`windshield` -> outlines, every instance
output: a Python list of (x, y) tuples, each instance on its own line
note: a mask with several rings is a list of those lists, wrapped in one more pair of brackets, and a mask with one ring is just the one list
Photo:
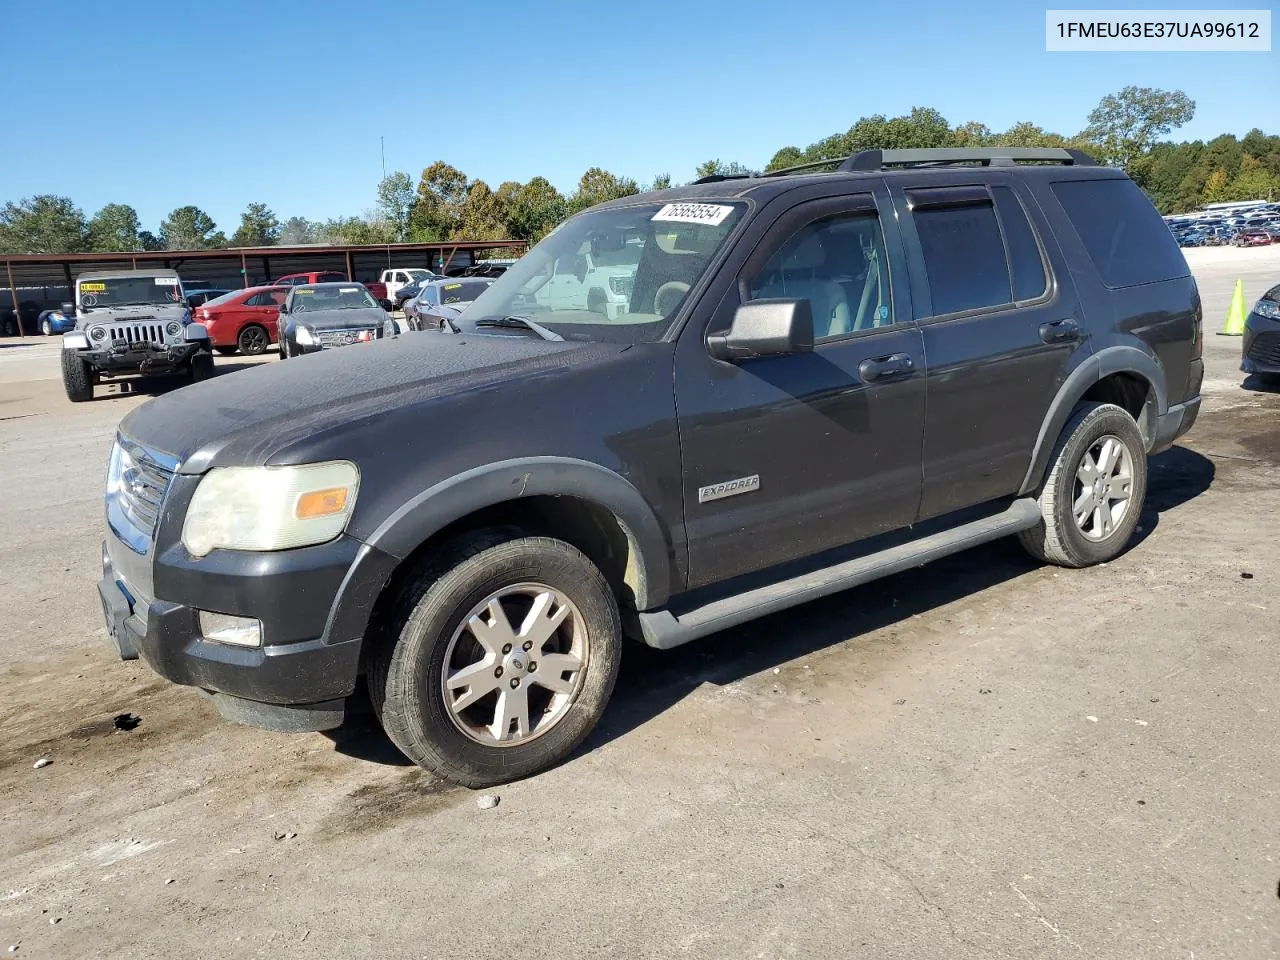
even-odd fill
[(430, 271), (425, 269), (408, 269), (404, 271), (411, 278), (411, 282), (420, 282), (431, 279), (435, 276)]
[(473, 302), (492, 285), (487, 281), (455, 281), (439, 285), (439, 302), (444, 305)]
[(557, 228), (487, 288), (459, 318), (472, 327), (513, 316), (526, 317), (568, 339), (631, 343), (661, 339), (692, 286), (697, 283), (721, 244), (743, 215), (743, 203), (715, 203), (648, 204), (583, 213)]
[(244, 290), (237, 290), (224, 293), (205, 302), (203, 306), (210, 307), (215, 307), (232, 301), (244, 293)]
[(378, 308), (379, 304), (364, 286), (335, 286), (298, 286), (292, 292), (291, 311), (296, 312), (311, 312), (346, 309)]
[(78, 287), (80, 306), (87, 309), (131, 305), (169, 305), (184, 303), (177, 277), (122, 277), (80, 281)]

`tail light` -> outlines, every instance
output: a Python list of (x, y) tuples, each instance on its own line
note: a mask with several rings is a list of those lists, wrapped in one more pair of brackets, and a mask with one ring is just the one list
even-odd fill
[(1202, 358), (1203, 340), (1203, 318), (1202, 303), (1198, 287), (1193, 278), (1192, 282), (1194, 294), (1193, 301), (1192, 361)]

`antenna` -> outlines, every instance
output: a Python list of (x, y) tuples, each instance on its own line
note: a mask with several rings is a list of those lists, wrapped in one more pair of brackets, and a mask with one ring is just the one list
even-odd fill
[(386, 179), (385, 148), (385, 137), (380, 135), (381, 162), (382, 168), (382, 180)]

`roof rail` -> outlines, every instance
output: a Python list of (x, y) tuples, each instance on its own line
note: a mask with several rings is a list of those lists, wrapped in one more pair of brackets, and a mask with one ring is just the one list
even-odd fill
[(765, 172), (759, 176), (765, 177), (780, 176), (841, 163), (853, 159), (849, 157), (833, 157), (817, 161), (813, 161)]
[(984, 166), (1010, 166), (1022, 162), (1057, 163), (1067, 165), (1096, 166), (1096, 160), (1079, 150), (1062, 148), (1002, 147), (982, 147), (978, 148), (946, 148), (865, 150), (842, 160), (837, 169), (841, 171), (876, 171), (895, 166), (909, 166), (978, 163)]

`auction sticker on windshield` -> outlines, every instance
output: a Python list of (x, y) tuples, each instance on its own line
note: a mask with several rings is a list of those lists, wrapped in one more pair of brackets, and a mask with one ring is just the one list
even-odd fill
[(340, 287), (338, 292), (345, 293), (355, 293), (360, 292), (361, 287)]
[(691, 203), (672, 203), (666, 205), (652, 217), (652, 221), (697, 223), (715, 226), (723, 222), (728, 215), (733, 212), (733, 207), (726, 205)]
[(98, 282), (85, 282), (80, 285), (81, 292), (105, 292), (107, 284)]
[(174, 277), (158, 277), (154, 279), (155, 285), (172, 286), (176, 286), (178, 283), (178, 278)]

